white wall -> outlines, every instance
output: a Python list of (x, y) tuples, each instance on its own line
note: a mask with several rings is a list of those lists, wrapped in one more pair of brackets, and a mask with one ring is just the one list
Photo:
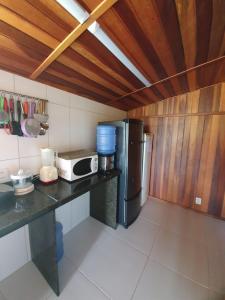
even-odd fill
[[(48, 106), (49, 120), (50, 127), (46, 135), (35, 139), (7, 135), (4, 130), (0, 130), (0, 181), (6, 179), (1, 177), (1, 170), (7, 169), (9, 173), (17, 171), (19, 168), (30, 169), (34, 174), (38, 173), (41, 165), (40, 158), (40, 147), (52, 147), (59, 151), (65, 151), (83, 148), (95, 147), (95, 129), (96, 125), (99, 121), (120, 119), (126, 116), (125, 112), (113, 108), (61, 90), (0, 70), (0, 88), (8, 91), (12, 91), (49, 100)], [(0, 239), (0, 280), (6, 277), (30, 260), (30, 253), (27, 226), (26, 226)], [(87, 193), (68, 204), (58, 209), (56, 212), (57, 219), (63, 223), (64, 227), (64, 233), (68, 232), (70, 229), (84, 219), (89, 213), (89, 194)]]

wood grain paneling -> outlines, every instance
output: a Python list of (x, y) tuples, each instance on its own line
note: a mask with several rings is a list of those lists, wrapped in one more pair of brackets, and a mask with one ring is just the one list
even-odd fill
[[(153, 104), (132, 110), (128, 112), (129, 117), (140, 118), (144, 120), (146, 129), (154, 134), (154, 143), (153, 147), (150, 188), (150, 195), (162, 199), (172, 202), (203, 212), (211, 214), (218, 217), (225, 218), (225, 112), (225, 82), (179, 96), (170, 98)], [(200, 206), (195, 204), (195, 197), (202, 197), (202, 203)]]
[(141, 88), (135, 92), (128, 93), (127, 95), (121, 96), (118, 99), (112, 100), (112, 103), (116, 101), (123, 102), (125, 99), (127, 102), (131, 95), (134, 99), (138, 96), (144, 96), (144, 94), (150, 103), (158, 101), (176, 95), (173, 91), (168, 88), (168, 83), (173, 84), (174, 80), (179, 79), (182, 83), (187, 75), (193, 80), (188, 90), (185, 86), (176, 93), (178, 94), (182, 94), (181, 91), (186, 92), (195, 90), (203, 87), (212, 85), (216, 83), (223, 82), (225, 79), (225, 56), (219, 57), (219, 59), (205, 63), (200, 65), (196, 68), (195, 67), (180, 73), (176, 74), (175, 76), (169, 77), (154, 83), (151, 87), (145, 88)]
[[(102, 102), (104, 97), (104, 103), (127, 110), (138, 107), (191, 91), (223, 81), (225, 74), (225, 59), (222, 60), (225, 50), (224, 30), (225, 26), (225, 1), (219, 0), (119, 0), (98, 19), (100, 26), (120, 49), (140, 71), (153, 85), (149, 88), (139, 91), (145, 85), (87, 30), (45, 70), (44, 76), (36, 79), (54, 85), (66, 90), (70, 89), (74, 93), (84, 93), (91, 99)], [(0, 0), (0, 68), (28, 77), (32, 74), (35, 70), (80, 23), (60, 5), (54, 0), (22, 0), (18, 1), (6, 0)], [(83, 7), (91, 14), (98, 5), (102, 4), (102, 0), (78, 0)], [(199, 67), (203, 63), (209, 63), (203, 67)], [(193, 67), (197, 68), (189, 71)]]
[[(0, 45), (4, 52), (0, 53), (6, 58), (0, 66), (3, 69), (28, 77), (41, 63), (79, 23), (59, 5), (55, 1), (51, 0), (46, 2), (41, 0), (34, 1), (23, 0), (19, 3), (12, 3), (8, 0), (0, 0), (0, 35), (11, 40), (11, 44), (16, 46), (14, 48), (6, 44), (2, 38)], [(47, 83), (54, 85), (51, 76), (52, 75), (62, 79), (60, 86), (62, 90), (65, 82), (65, 90), (68, 90), (68, 85), (73, 93), (79, 94), (78, 90), (87, 89), (85, 94), (89, 98), (101, 102), (103, 101), (102, 95), (105, 96), (104, 103), (106, 103), (112, 99), (143, 86), (141, 82), (112, 55), (110, 51), (103, 47), (100, 48), (99, 43), (95, 38), (93, 43), (93, 38), (90, 33), (86, 32), (77, 41), (59, 57), (57, 61), (60, 65), (60, 71), (53, 74), (52, 65), (47, 70), (47, 74), (51, 74)], [(141, 96), (137, 96), (137, 102), (140, 106), (147, 102)], [(119, 103), (114, 107), (122, 107), (127, 111), (130, 107)], [(23, 62), (17, 60), (28, 54), (28, 59)], [(29, 56), (35, 59), (35, 63), (30, 63)], [(95, 46), (96, 51), (93, 51), (91, 44)], [(77, 75), (74, 79), (72, 76), (72, 72)], [(68, 69), (72, 70), (68, 77)], [(98, 55), (98, 51), (101, 51), (101, 55)], [(40, 78), (42, 82), (46, 79)], [(71, 84), (74, 84), (73, 88)]]
[(117, 0), (103, 0), (90, 14), (85, 22), (81, 23), (78, 24), (63, 40), (51, 53), (41, 64), (30, 76), (31, 79), (35, 79), (53, 62), (69, 47), (74, 43), (74, 41), (78, 39), (93, 23), (97, 21), (98, 18), (104, 14), (107, 10), (113, 6)]
[[(211, 0), (192, 0), (188, 1), (184, 0), (142, 0), (140, 6), (140, 1), (136, 0), (124, 0), (117, 3), (98, 20), (100, 24), (112, 39), (122, 50), (145, 76), (153, 83), (206, 62), (224, 55), (225, 47), (224, 37), (225, 21), (225, 2), (220, 0), (213, 1)], [(219, 82), (218, 67), (215, 62), (215, 67), (211, 66), (206, 70), (189, 72), (158, 85), (154, 86), (154, 92), (159, 94), (157, 101), (176, 95)], [(99, 4), (101, 0), (78, 0), (87, 10), (91, 11)]]

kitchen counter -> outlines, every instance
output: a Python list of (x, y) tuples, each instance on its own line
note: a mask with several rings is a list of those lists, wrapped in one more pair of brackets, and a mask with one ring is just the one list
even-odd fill
[(45, 185), (39, 181), (35, 181), (35, 190), (27, 195), (21, 196), (16, 196), (12, 193), (8, 194), (4, 194), (0, 193), (0, 237), (1, 237), (27, 224), (29, 227), (29, 234), (32, 260), (57, 295), (59, 295), (61, 291), (60, 279), (57, 258), (56, 229), (55, 209), (76, 198), (85, 193), (90, 191), (90, 215), (100, 221), (115, 229), (117, 225), (117, 214), (118, 178), (121, 171), (114, 170), (105, 176), (98, 173), (71, 183), (61, 179), (54, 183), (49, 185)]
[(48, 196), (56, 202), (54, 206), (58, 207), (64, 204), (85, 193), (94, 189), (99, 185), (114, 178), (119, 176), (120, 172), (119, 170), (114, 170), (106, 175), (102, 175), (98, 173), (76, 181), (70, 183), (62, 179), (60, 179), (56, 182), (52, 184), (48, 185), (44, 185), (39, 181), (35, 184), (35, 188), (40, 192)]
[(27, 224), (33, 220), (43, 215), (54, 209), (55, 205), (55, 201), (36, 190), (26, 195), (20, 196), (14, 196), (13, 192), (4, 196), (0, 192), (0, 237), (1, 237)]
[(0, 192), (0, 237), (1, 237), (25, 225), (37, 218), (47, 213), (85, 193), (92, 190), (99, 185), (119, 175), (119, 170), (115, 170), (105, 176), (99, 174), (95, 174), (75, 182), (70, 183), (60, 178), (55, 184), (45, 185), (38, 181), (35, 184), (35, 190), (27, 195), (20, 196), (16, 196), (12, 193), (8, 193), (4, 196)]

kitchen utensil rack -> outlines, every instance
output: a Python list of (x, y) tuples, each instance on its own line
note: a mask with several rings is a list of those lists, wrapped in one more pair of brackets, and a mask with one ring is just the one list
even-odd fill
[(44, 99), (36, 97), (30, 96), (23, 94), (13, 92), (0, 89), (0, 95), (3, 96), (7, 95), (15, 97), (24, 99), (26, 98), (27, 100), (34, 101), (38, 101), (40, 100), (48, 102), (48, 100), (46, 99)]
[[(8, 134), (19, 135), (17, 136), (36, 137), (39, 135), (44, 135), (49, 128), (48, 121), (49, 116), (46, 112), (46, 108), (47, 106), (48, 100), (22, 94), (0, 89), (1, 103), (1, 117), (0, 128), (3, 128)], [(22, 126), (22, 121), (20, 121), (23, 114), (23, 120), (29, 119), (28, 124), (30, 124), (32, 130), (33, 122), (33, 117), (35, 122), (39, 122), (40, 129), (40, 133), (37, 135), (37, 129), (35, 134), (31, 135), (27, 135)], [(32, 115), (30, 118), (29, 114), (25, 114), (25, 105), (27, 110), (29, 107), (34, 106), (34, 110)], [(8, 114), (9, 120), (2, 118)], [(3, 104), (4, 100), (6, 103), (6, 108), (4, 104), (4, 110), (3, 108)], [(9, 105), (13, 98), (13, 104)], [(20, 110), (19, 117), (18, 119), (18, 113)], [(17, 119), (15, 122), (15, 115)], [(36, 123), (36, 129), (38, 127)], [(14, 130), (20, 128), (20, 130)], [(17, 109), (15, 108), (17, 104)]]

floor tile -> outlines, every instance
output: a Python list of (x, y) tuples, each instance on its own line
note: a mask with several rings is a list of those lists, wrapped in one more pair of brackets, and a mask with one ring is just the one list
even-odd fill
[[(60, 284), (62, 291), (58, 299), (34, 265), (30, 262), (0, 283), (0, 300), (90, 300), (131, 300), (225, 300), (225, 222), (221, 221), (172, 205), (153, 199), (146, 203), (138, 220), (127, 229), (120, 226), (116, 231), (90, 217), (71, 230), (64, 238), (65, 256), (59, 264)], [(147, 258), (150, 252), (150, 259)]]
[(138, 280), (146, 263), (147, 257), (142, 254), (131, 247), (124, 242), (109, 235), (108, 232), (104, 232), (95, 246), (80, 266), (80, 271), (88, 278), (108, 294), (112, 298), (116, 300), (127, 300), (131, 298)]
[(1, 292), (0, 293), (0, 300), (7, 300)]
[(208, 300), (208, 290), (197, 284), (168, 269), (165, 267), (154, 261), (150, 260), (149, 261), (141, 278), (134, 295), (133, 300)]
[(221, 254), (214, 253), (214, 254), (209, 256), (209, 287), (213, 290), (217, 291), (225, 295), (225, 253)]
[(110, 299), (105, 295), (97, 288), (97, 287), (84, 277), (81, 273), (77, 271), (72, 277), (69, 282), (65, 289), (62, 292), (58, 298), (53, 292), (51, 296), (46, 299), (48, 300), (90, 300), (105, 300)]
[(70, 260), (64, 255), (63, 257), (58, 264), (59, 280), (60, 289), (61, 293), (64, 289), (66, 289), (70, 282), (72, 277), (74, 276), (77, 271), (77, 269), (76, 267), (71, 260)]
[(205, 230), (207, 219), (208, 217), (202, 215), (196, 212), (173, 205), (171, 205), (171, 206), (168, 210), (168, 217), (165, 226), (166, 230), (177, 233), (197, 241), (206, 242), (206, 235)]
[(0, 283), (0, 290), (5, 297), (9, 300), (45, 300), (47, 296), (51, 294), (51, 289), (46, 281), (33, 264), (34, 263), (30, 262), (23, 267), (1, 282)]
[(208, 286), (208, 268), (207, 249), (206, 245), (178, 235), (164, 230), (162, 230), (159, 235), (156, 242), (153, 247), (151, 257), (167, 267), (172, 269), (205, 286)]
[(89, 253), (91, 253), (96, 244), (105, 230), (105, 226), (101, 223), (90, 217), (86, 220), (82, 222), (67, 234), (64, 239), (64, 246), (65, 254), (78, 268), (83, 261), (85, 260)]
[(225, 294), (220, 294), (214, 291), (210, 290), (209, 291), (209, 300), (224, 300), (225, 298)]
[(225, 252), (225, 221), (219, 220), (215, 218), (210, 218), (209, 222), (207, 222), (206, 229), (206, 233), (208, 249), (210, 255), (214, 255), (215, 253), (220, 254), (224, 254)]
[(159, 200), (151, 199), (150, 199), (144, 205), (140, 214), (140, 218), (144, 218), (158, 225), (161, 225), (165, 222), (167, 218), (168, 208), (168, 204)]
[(139, 219), (131, 225), (128, 229), (126, 229), (122, 226), (118, 226), (117, 230), (112, 229), (108, 227), (108, 231), (116, 237), (125, 241), (131, 245), (133, 247), (140, 251), (145, 255), (149, 255), (153, 245), (156, 236), (159, 230), (159, 226), (144, 219)]

